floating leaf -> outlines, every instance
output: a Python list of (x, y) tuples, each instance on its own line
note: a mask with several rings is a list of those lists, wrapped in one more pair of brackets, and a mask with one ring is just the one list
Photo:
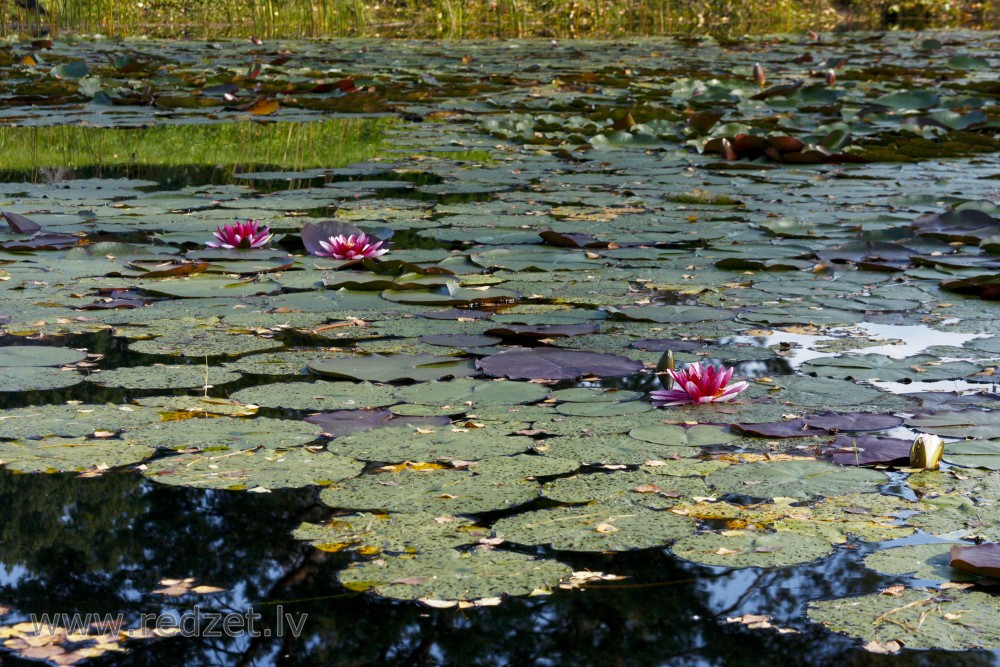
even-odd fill
[(887, 480), (885, 473), (859, 468), (846, 468), (817, 461), (781, 461), (765, 463), (754, 463), (733, 466), (711, 473), (705, 481), (717, 491), (762, 498), (790, 497), (803, 499), (818, 496), (832, 496), (866, 488), (875, 493), (879, 484), (884, 484)]
[(325, 485), (355, 476), (363, 470), (364, 464), (355, 460), (326, 452), (316, 452), (304, 449), (277, 452), (272, 449), (245, 449), (237, 453), (213, 454), (186, 454), (158, 459), (148, 464), (143, 474), (159, 483), (199, 488), (215, 488), (236, 490), (294, 488), (312, 485)]
[(429, 552), (410, 558), (387, 558), (355, 565), (338, 573), (338, 579), (347, 589), (373, 592), (380, 596), (405, 600), (421, 599), (470, 601), (507, 595), (528, 595), (534, 591), (553, 587), (561, 580), (570, 576), (573, 570), (560, 562), (548, 559), (537, 559), (521, 554), (503, 551), (477, 549), (470, 552), (444, 551)]
[(695, 525), (691, 519), (666, 511), (657, 511), (641, 507), (594, 504), (580, 507), (564, 507), (538, 511), (502, 518), (493, 526), (494, 533), (510, 542), (532, 545), (547, 545), (557, 550), (588, 552), (627, 551), (665, 546), (677, 539), (694, 533)]
[(488, 375), (496, 377), (504, 376), (513, 379), (547, 379), (551, 380), (570, 379), (588, 375), (603, 377), (617, 377), (630, 374), (642, 369), (642, 363), (624, 357), (580, 351), (551, 348), (534, 348), (536, 349), (506, 351), (477, 361), (475, 365)]
[(391, 382), (404, 380), (421, 381), (434, 380), (447, 377), (459, 377), (475, 374), (472, 360), (426, 354), (408, 355), (403, 354), (387, 356), (372, 354), (366, 356), (345, 358), (323, 359), (309, 362), (308, 367), (313, 372), (323, 376), (343, 379)]
[(785, 567), (817, 560), (826, 556), (833, 550), (830, 542), (816, 537), (787, 532), (763, 533), (752, 531), (731, 531), (726, 534), (702, 533), (677, 540), (671, 549), (673, 554), (679, 558), (701, 564), (734, 568), (754, 567), (767, 568)]
[(899, 597), (876, 594), (840, 599), (809, 602), (808, 617), (835, 632), (841, 632), (864, 641), (881, 641), (894, 640), (910, 649), (941, 649), (945, 650), (994, 649), (1000, 647), (1000, 631), (992, 621), (1000, 611), (1000, 602), (990, 594), (974, 591), (952, 590), (945, 592), (917, 588), (905, 590)]

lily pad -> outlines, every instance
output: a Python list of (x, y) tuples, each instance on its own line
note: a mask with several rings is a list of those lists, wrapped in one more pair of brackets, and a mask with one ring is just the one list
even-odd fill
[(551, 380), (572, 379), (583, 376), (592, 375), (600, 377), (617, 377), (630, 374), (643, 368), (642, 363), (624, 357), (571, 350), (552, 348), (534, 348), (534, 349), (506, 351), (477, 361), (475, 365), (488, 375), (498, 377), (504, 376), (513, 379), (547, 379)]
[(266, 407), (302, 410), (325, 411), (341, 409), (353, 409), (388, 406), (396, 402), (392, 394), (393, 387), (365, 382), (360, 383), (348, 382), (332, 382), (319, 380), (315, 382), (291, 382), (261, 385), (240, 390), (232, 394), (232, 399), (248, 404), (254, 404)]
[(85, 351), (75, 349), (46, 346), (21, 346), (11, 345), (0, 347), (0, 367), (6, 368), (23, 367), (40, 367), (61, 366), (73, 364), (83, 360), (87, 355)]
[(940, 649), (945, 650), (994, 649), (1000, 647), (1000, 630), (992, 621), (1000, 611), (1000, 603), (995, 596), (977, 591), (952, 590), (945, 592), (918, 588), (905, 590), (898, 597), (876, 594), (840, 599), (809, 602), (808, 617), (835, 632), (842, 632), (863, 641), (885, 643), (893, 639), (910, 649)]
[(548, 390), (542, 385), (508, 381), (487, 381), (464, 378), (457, 378), (447, 382), (432, 382), (395, 389), (394, 396), (402, 401), (431, 406), (443, 406), (447, 405), (473, 408), (490, 405), (513, 405), (537, 402), (545, 397)]
[(473, 461), (481, 458), (517, 454), (530, 449), (534, 441), (527, 437), (511, 435), (500, 427), (488, 425), (483, 428), (464, 429), (460, 428), (392, 427), (348, 435), (338, 438), (327, 446), (329, 451), (359, 459), (370, 461), (398, 462), (407, 461), (449, 461), (454, 460)]
[(179, 366), (153, 365), (148, 366), (122, 367), (90, 374), (86, 377), (87, 381), (111, 387), (123, 387), (131, 389), (156, 389), (197, 388), (228, 383), (238, 379), (240, 374), (214, 367), (193, 365)]
[(756, 567), (763, 568), (787, 567), (820, 559), (830, 554), (833, 548), (830, 542), (817, 537), (787, 532), (764, 533), (753, 531), (729, 531), (725, 534), (713, 533), (701, 533), (678, 540), (670, 551), (679, 558), (706, 565), (734, 568)]
[(355, 476), (363, 470), (364, 464), (358, 461), (326, 452), (316, 452), (302, 448), (277, 452), (272, 449), (245, 449), (235, 453), (217, 454), (186, 454), (158, 459), (147, 466), (143, 473), (158, 483), (199, 488), (214, 488), (236, 490), (293, 488), (314, 485), (325, 485)]
[(342, 379), (388, 382), (405, 380), (420, 381), (434, 380), (446, 377), (459, 377), (471, 375), (476, 372), (472, 360), (452, 357), (443, 357), (426, 354), (410, 355), (405, 354), (386, 356), (371, 354), (364, 357), (321, 359), (309, 363), (308, 368), (319, 375)]
[(319, 438), (321, 428), (305, 422), (266, 418), (251, 419), (224, 417), (206, 417), (164, 422), (139, 428), (129, 432), (129, 436), (137, 441), (152, 447), (179, 450), (192, 448), (207, 451), (233, 450), (238, 451), (262, 447), (268, 449), (281, 449), (303, 445)]
[(732, 466), (710, 474), (706, 479), (709, 485), (717, 491), (762, 498), (789, 497), (804, 499), (819, 496), (832, 496), (865, 489), (875, 492), (878, 486), (889, 481), (884, 473), (860, 468), (847, 468), (827, 463), (807, 460), (752, 463)]
[(924, 414), (918, 414), (906, 419), (906, 425), (917, 430), (947, 437), (988, 439), (1000, 432), (1000, 411), (985, 411), (973, 409), (952, 411), (942, 411)]
[(644, 507), (595, 504), (578, 507), (564, 507), (538, 511), (502, 518), (494, 524), (493, 530), (497, 536), (514, 543), (532, 545), (547, 545), (556, 550), (586, 552), (626, 551), (662, 547), (676, 540), (695, 533), (695, 523), (690, 519), (668, 511), (656, 511)]
[(321, 501), (330, 507), (364, 510), (380, 510), (392, 512), (431, 512), (437, 514), (472, 514), (509, 508), (526, 503), (537, 496), (537, 484), (524, 482), (497, 483), (491, 484), (469, 472), (445, 470), (415, 471), (407, 469), (397, 473), (360, 476), (323, 490), (320, 495)]
[(368, 552), (374, 549), (384, 552), (407, 553), (447, 550), (476, 543), (479, 539), (488, 535), (489, 530), (476, 527), (470, 519), (416, 512), (418, 513), (384, 515), (363, 513), (336, 517), (324, 524), (302, 523), (291, 535), (296, 539), (306, 541), (323, 551), (339, 551), (343, 549)]
[(470, 601), (507, 595), (527, 595), (537, 590), (546, 590), (557, 585), (561, 579), (568, 578), (572, 572), (571, 568), (555, 560), (534, 558), (522, 554), (503, 551), (479, 549), (470, 552), (446, 551), (426, 552), (415, 557), (401, 558), (387, 558), (356, 564), (337, 574), (341, 584), (351, 590), (371, 592), (383, 597), (405, 600), (425, 599), (449, 601), (454, 600)]
[(132, 440), (81, 439), (47, 438), (39, 441), (24, 440), (0, 442), (0, 464), (9, 469), (27, 473), (37, 472), (42, 473), (78, 471), (116, 467), (136, 463), (152, 455), (156, 449)]
[(967, 581), (975, 578), (954, 569), (950, 564), (952, 543), (930, 543), (909, 545), (879, 550), (866, 557), (864, 561), (866, 566), (883, 574), (894, 575), (910, 575), (918, 579), (948, 581)]

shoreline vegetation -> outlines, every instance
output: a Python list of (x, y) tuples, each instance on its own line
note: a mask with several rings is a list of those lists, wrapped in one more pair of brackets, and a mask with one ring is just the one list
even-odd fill
[(483, 0), (223, 0), (16, 0), (0, 9), (4, 34), (101, 34), (109, 36), (138, 36), (194, 38), (256, 37), (263, 38), (358, 37), (458, 39), (518, 38), (601, 39), (675, 35), (712, 35), (719, 37), (814, 31), (971, 28), (996, 30), (1000, 25), (1000, 0)]

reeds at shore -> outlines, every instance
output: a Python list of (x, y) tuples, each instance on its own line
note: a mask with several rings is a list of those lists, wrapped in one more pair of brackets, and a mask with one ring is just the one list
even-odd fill
[(37, 0), (46, 8), (43, 14), (31, 8), (35, 0), (4, 6), (2, 27), (9, 33), (89, 34), (209, 38), (257, 36), (261, 38), (370, 37), (461, 39), (505, 38), (616, 38), (667, 35), (710, 34), (723, 37), (757, 34), (854, 29), (902, 29), (963, 28), (996, 29), (1000, 24), (1000, 0), (631, 0)]

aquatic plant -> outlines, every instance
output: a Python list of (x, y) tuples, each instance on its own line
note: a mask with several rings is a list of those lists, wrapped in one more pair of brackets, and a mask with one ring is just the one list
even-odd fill
[(326, 256), (338, 259), (360, 259), (377, 257), (387, 253), (389, 249), (381, 247), (384, 242), (368, 236), (363, 232), (356, 235), (342, 235), (332, 236), (325, 240), (318, 241), (324, 250), (315, 254), (319, 256)]
[(660, 390), (649, 392), (658, 407), (687, 404), (696, 404), (728, 401), (747, 388), (748, 383), (743, 381), (728, 385), (735, 368), (707, 366), (703, 368), (700, 362), (696, 362), (679, 371), (666, 370), (675, 382), (675, 388), (668, 390)]
[(209, 248), (241, 249), (260, 248), (266, 245), (273, 237), (268, 227), (261, 228), (259, 219), (250, 219), (244, 222), (237, 222), (218, 227), (212, 235), (218, 240), (205, 243)]
[(939, 468), (943, 453), (943, 441), (939, 436), (930, 434), (920, 434), (915, 438), (910, 451), (910, 464), (912, 468), (935, 469)]

